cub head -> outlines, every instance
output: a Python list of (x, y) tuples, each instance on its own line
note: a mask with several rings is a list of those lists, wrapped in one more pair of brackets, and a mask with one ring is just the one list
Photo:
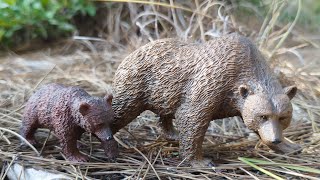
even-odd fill
[(94, 134), (99, 140), (103, 142), (105, 141), (112, 140), (113, 136), (112, 131), (110, 127), (112, 124), (114, 120), (114, 113), (111, 105), (113, 96), (109, 94), (104, 97), (105, 98), (100, 98), (94, 97), (89, 100), (82, 102), (79, 103), (78, 110), (82, 117), (81, 125), (80, 126), (84, 128), (87, 131)]
[(291, 122), (292, 114), (292, 106), (290, 101), (295, 95), (298, 89), (294, 86), (290, 86), (283, 89), (283, 93), (275, 94), (270, 95), (265, 93), (261, 93), (253, 94), (247, 86), (241, 85), (239, 89), (240, 96), (243, 98), (244, 102), (242, 109), (242, 117), (247, 127), (252, 130), (256, 132), (260, 137), (263, 142), (267, 145), (275, 145), (281, 143), (283, 140), (283, 130), (287, 128)]

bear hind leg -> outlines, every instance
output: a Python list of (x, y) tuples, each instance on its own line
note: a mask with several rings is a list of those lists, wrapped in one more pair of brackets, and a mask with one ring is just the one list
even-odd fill
[(160, 116), (160, 124), (162, 131), (162, 135), (163, 135), (165, 139), (170, 140), (177, 141), (179, 140), (179, 136), (178, 131), (174, 128), (173, 123), (173, 116), (168, 115), (166, 116)]

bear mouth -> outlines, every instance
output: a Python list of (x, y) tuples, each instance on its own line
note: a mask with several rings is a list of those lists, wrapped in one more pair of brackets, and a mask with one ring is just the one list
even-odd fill
[(101, 142), (109, 141), (114, 140), (113, 134), (111, 129), (109, 128), (103, 128), (94, 133)]

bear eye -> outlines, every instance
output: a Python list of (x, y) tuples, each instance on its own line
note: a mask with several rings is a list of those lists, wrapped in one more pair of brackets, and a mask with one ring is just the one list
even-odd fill
[(268, 119), (269, 118), (265, 115), (261, 115), (263, 116), (260, 116), (260, 119), (264, 121), (267, 121)]
[(280, 116), (279, 121), (283, 121), (287, 119), (287, 117), (281, 117)]
[(103, 122), (99, 122), (101, 123), (97, 123), (96, 126), (99, 127), (104, 127), (105, 123)]

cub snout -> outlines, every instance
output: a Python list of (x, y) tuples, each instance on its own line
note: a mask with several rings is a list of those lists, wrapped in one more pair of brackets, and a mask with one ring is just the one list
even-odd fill
[(107, 141), (102, 141), (101, 144), (102, 142), (102, 147), (104, 150), (105, 154), (109, 160), (114, 161), (119, 154), (118, 145), (117, 141), (113, 138)]
[(95, 134), (99, 139), (101, 141), (108, 141), (113, 139), (113, 134), (110, 128), (106, 127), (108, 128), (102, 128), (96, 131)]

